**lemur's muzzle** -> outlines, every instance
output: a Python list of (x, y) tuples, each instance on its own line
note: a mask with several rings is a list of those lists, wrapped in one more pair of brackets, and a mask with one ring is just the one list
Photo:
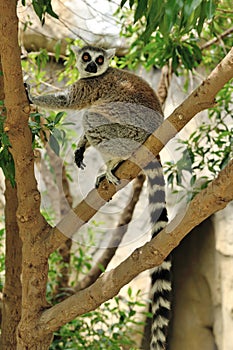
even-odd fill
[(90, 62), (85, 69), (85, 71), (92, 73), (96, 73), (97, 71), (97, 66), (94, 62)]

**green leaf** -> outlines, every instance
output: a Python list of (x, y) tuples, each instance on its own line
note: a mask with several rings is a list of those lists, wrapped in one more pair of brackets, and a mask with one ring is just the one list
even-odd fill
[(49, 140), (49, 144), (51, 148), (55, 153), (58, 157), (59, 156), (60, 150), (60, 146), (57, 140), (54, 136), (55, 135), (51, 134)]
[(65, 131), (63, 130), (57, 129), (59, 128), (54, 128), (52, 132), (53, 136), (58, 140), (63, 142), (66, 135)]
[(60, 57), (61, 47), (61, 42), (60, 40), (58, 41), (57, 42), (54, 48), (55, 53), (55, 57), (57, 63), (58, 62)]
[(200, 35), (203, 27), (204, 22), (206, 18), (206, 3), (204, 2), (203, 1), (200, 7), (200, 12), (198, 17), (197, 28), (198, 35)]
[(34, 10), (39, 18), (42, 24), (42, 26), (45, 22), (45, 13), (47, 13), (53, 17), (57, 19), (59, 18), (57, 14), (53, 11), (51, 3), (51, 0), (32, 0), (32, 3)]
[(184, 46), (177, 47), (178, 50), (181, 57), (182, 63), (185, 65), (183, 66), (191, 71), (194, 66), (194, 60), (193, 56), (188, 47), (183, 45)]
[(126, 4), (127, 0), (122, 0), (120, 4), (121, 9), (125, 4)]
[(5, 133), (4, 132), (1, 136), (2, 145), (6, 147), (11, 146), (8, 135)]
[(167, 178), (167, 182), (169, 186), (170, 185), (173, 186), (174, 178), (174, 174), (172, 173), (171, 172)]
[(35, 0), (33, 0), (32, 3), (34, 10), (39, 18), (41, 21), (42, 19), (43, 11), (43, 7), (41, 7), (41, 5)]
[(136, 0), (129, 0), (130, 9), (131, 8), (132, 8), (134, 4), (134, 1)]
[(64, 115), (66, 113), (64, 112), (58, 112), (56, 116), (54, 121), (54, 125), (57, 125), (60, 121)]
[(47, 4), (46, 11), (49, 15), (57, 19), (59, 19), (59, 16), (53, 11), (51, 3), (51, 0), (47, 0)]
[(202, 2), (204, 0), (186, 0), (185, 2), (184, 0), (183, 14), (185, 21), (187, 21), (191, 15), (198, 7)]
[(14, 161), (12, 156), (8, 149), (9, 148), (3, 148), (3, 149), (0, 153), (0, 167), (1, 167), (5, 177), (9, 180), (13, 188), (15, 185), (15, 170)]
[(146, 13), (148, 0), (138, 0), (138, 3), (137, 7), (135, 11), (134, 18), (134, 22), (137, 22), (138, 18), (139, 19)]
[(217, 5), (216, 1), (209, 0), (211, 1), (207, 1), (206, 6), (206, 15), (208, 19), (211, 19), (213, 17), (216, 10)]
[(196, 175), (193, 175), (190, 180), (190, 185), (193, 186), (196, 181)]
[(220, 163), (219, 167), (221, 170), (227, 165), (230, 160), (230, 154), (226, 154)]

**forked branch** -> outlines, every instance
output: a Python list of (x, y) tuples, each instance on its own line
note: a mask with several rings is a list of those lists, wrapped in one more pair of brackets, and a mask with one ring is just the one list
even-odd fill
[(161, 264), (165, 258), (180, 242), (192, 229), (212, 214), (224, 208), (233, 198), (233, 159), (219, 174), (218, 177), (209, 184), (207, 188), (200, 192), (190, 203), (185, 213), (181, 213), (171, 221), (171, 223), (165, 228), (153, 239), (141, 247), (136, 249), (129, 257), (113, 270), (105, 273), (93, 284), (89, 287), (78, 292), (64, 301), (43, 312), (39, 322), (39, 326), (38, 330), (42, 335), (54, 331), (64, 324), (72, 320), (73, 318), (95, 309), (104, 302), (117, 295), (121, 288), (128, 283), (141, 272), (145, 270)]

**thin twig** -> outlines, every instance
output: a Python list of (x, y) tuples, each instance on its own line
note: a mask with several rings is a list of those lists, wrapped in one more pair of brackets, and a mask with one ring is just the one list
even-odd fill
[(206, 42), (205, 44), (201, 45), (200, 49), (203, 50), (208, 48), (212, 45), (219, 41), (220, 41), (225, 37), (231, 34), (232, 32), (233, 34), (233, 27), (231, 27), (225, 31), (221, 34), (217, 36), (217, 37)]

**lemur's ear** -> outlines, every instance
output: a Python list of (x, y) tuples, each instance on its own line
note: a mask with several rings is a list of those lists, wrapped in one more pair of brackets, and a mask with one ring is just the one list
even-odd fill
[(80, 53), (81, 48), (79, 46), (71, 45), (71, 47), (70, 47), (73, 52), (77, 55)]
[(110, 58), (114, 57), (116, 50), (115, 48), (111, 49), (106, 50), (107, 56), (108, 59), (112, 59)]

